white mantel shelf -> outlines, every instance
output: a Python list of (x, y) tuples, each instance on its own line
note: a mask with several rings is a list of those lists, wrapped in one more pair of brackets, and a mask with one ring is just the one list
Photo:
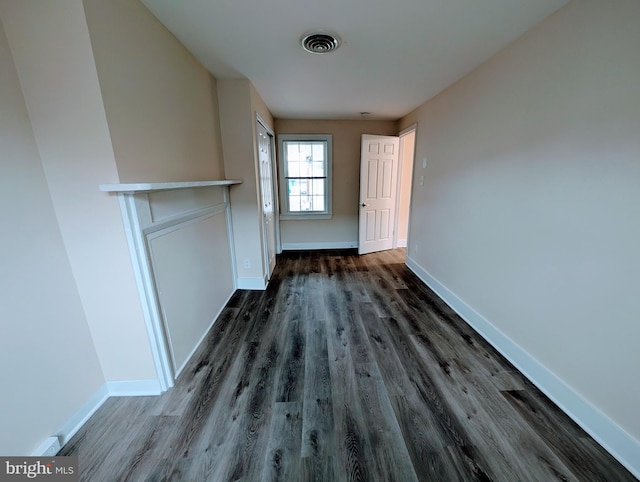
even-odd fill
[(112, 184), (100, 184), (100, 191), (118, 193), (138, 193), (158, 191), (215, 186), (229, 186), (242, 183), (242, 180), (213, 180), (209, 181), (174, 182), (146, 183), (134, 183)]

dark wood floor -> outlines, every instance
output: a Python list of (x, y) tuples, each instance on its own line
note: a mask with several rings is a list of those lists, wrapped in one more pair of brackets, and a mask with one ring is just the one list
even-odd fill
[(266, 292), (238, 290), (222, 313), (205, 342), (179, 378), (175, 387), (160, 397), (110, 398), (64, 448), (59, 455), (79, 455), (81, 479), (94, 482), (115, 480), (238, 481), (276, 480), (289, 481), (455, 481), (478, 480), (515, 481), (626, 481), (637, 480), (539, 392), (461, 320), (405, 267), (403, 249), (362, 256), (346, 252), (284, 253)]

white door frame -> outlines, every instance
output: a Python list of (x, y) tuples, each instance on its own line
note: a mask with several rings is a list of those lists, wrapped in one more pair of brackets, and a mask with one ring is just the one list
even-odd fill
[(276, 254), (282, 254), (282, 247), (280, 231), (280, 219), (279, 196), (278, 166), (277, 163), (277, 146), (275, 133), (267, 127), (266, 128), (271, 138), (272, 177), (273, 189), (272, 187), (274, 212), (274, 222), (276, 242)]
[[(266, 131), (270, 138), (269, 148), (270, 148), (272, 196), (274, 232), (275, 234), (275, 246), (276, 254), (281, 253), (280, 243), (279, 208), (278, 202), (277, 177), (275, 165), (275, 142), (274, 144), (275, 135), (273, 131), (258, 113), (256, 113), (256, 122), (260, 124)], [(258, 183), (258, 191), (260, 199), (260, 207), (262, 231), (264, 243), (263, 244), (263, 269), (266, 277), (270, 277), (269, 268), (269, 258), (266, 226), (264, 222), (264, 217), (262, 213), (262, 182)], [(260, 160), (259, 143), (256, 136), (256, 145), (258, 160), (258, 173), (260, 177)]]
[[(417, 123), (415, 123), (404, 129), (398, 134), (399, 140), (399, 159), (397, 171), (396, 203), (393, 244), (394, 248), (398, 248), (398, 224), (400, 205), (400, 198), (402, 190), (403, 161), (405, 144), (404, 138), (411, 133), (416, 133), (417, 129)], [(415, 162), (415, 137), (413, 149), (414, 151), (414, 156), (411, 165), (413, 169)], [(412, 189), (413, 183), (413, 176), (412, 174), (411, 184), (408, 189)], [(409, 211), (411, 207), (411, 201), (409, 204)]]

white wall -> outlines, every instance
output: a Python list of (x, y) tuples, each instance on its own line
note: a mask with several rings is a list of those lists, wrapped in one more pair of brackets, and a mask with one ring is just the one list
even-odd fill
[[(635, 0), (575, 0), (471, 74), (403, 119), (400, 128), (418, 122), (416, 159), (429, 158), (426, 172), (418, 161), (413, 179), (425, 174), (425, 186), (413, 185), (409, 255), (418, 269), (431, 276), (559, 379), (576, 396), (574, 405), (569, 396), (565, 408), (594, 429), (599, 411), (629, 435), (626, 454), (617, 454), (636, 464), (636, 473), (640, 473), (640, 384), (636, 383), (640, 361), (640, 249), (640, 92), (640, 3)], [(594, 410), (577, 413), (581, 398)], [(613, 447), (615, 437), (603, 442), (622, 452), (625, 444)], [(599, 433), (606, 439), (606, 428)]]
[(82, 3), (78, 0), (5, 0), (0, 5), (0, 12), (26, 103), (60, 229), (76, 284), (105, 377), (109, 381), (149, 380), (157, 377), (150, 349), (117, 199), (99, 191), (98, 184), (118, 181), (118, 177)]
[(163, 25), (139, 1), (123, 0), (83, 0), (86, 18), (120, 182), (155, 182), (224, 179), (217, 101), (216, 81), (209, 73)]
[[(27, 126), (33, 151), (39, 150), (40, 175), (15, 171), (18, 165), (6, 165), (10, 172), (1, 181), (13, 182), (13, 176), (29, 177), (34, 192), (14, 183), (12, 192), (31, 196), (22, 216), (31, 216), (47, 200), (39, 216), (51, 222), (37, 228), (26, 222), (16, 230), (18, 236), (1, 240), (18, 263), (34, 260), (15, 281), (12, 276), (16, 263), (1, 274), (0, 283), (12, 285), (8, 293), (15, 296), (6, 315), (17, 317), (17, 335), (30, 328), (31, 319), (49, 315), (42, 330), (35, 326), (31, 332), (43, 331), (51, 345), (41, 349), (42, 339), (34, 343), (33, 350), (19, 343), (1, 354), (15, 363), (17, 349), (35, 365), (26, 367), (26, 373), (55, 371), (62, 362), (69, 363), (64, 375), (77, 376), (73, 381), (36, 380), (11, 374), (16, 392), (25, 392), (6, 407), (16, 425), (29, 416), (34, 420), (13, 441), (0, 437), (0, 447), (13, 447), (1, 453), (28, 453), (45, 437), (58, 431), (67, 437), (101, 402), (107, 394), (154, 394), (159, 388), (117, 197), (98, 191), (99, 184), (140, 181), (203, 180), (224, 177), (215, 80), (138, 1), (83, 0), (0, 0), (0, 18), (6, 27), (7, 53), (1, 60), (8, 65), (8, 101), (19, 94), (20, 102), (2, 110), (2, 121), (12, 135)], [(219, 249), (228, 244), (226, 222), (217, 219), (214, 227), (208, 221), (206, 233), (181, 234), (179, 246), (207, 246), (207, 235), (215, 256), (199, 264), (193, 259), (195, 249), (187, 253), (182, 271), (170, 281), (184, 293), (202, 280), (203, 271), (217, 265), (215, 279), (208, 277), (207, 290), (188, 330), (174, 332), (185, 340), (182, 361), (208, 328), (233, 289), (230, 250)], [(48, 296), (41, 296), (42, 308), (17, 306), (33, 296), (25, 277), (33, 276), (33, 291), (53, 288), (54, 301), (47, 305)], [(35, 232), (52, 241), (21, 239)], [(154, 261), (171, 262), (171, 251)], [(7, 225), (16, 224), (17, 214), (12, 213)], [(57, 325), (61, 333), (49, 333)]]
[(0, 23), (0, 205), (0, 225), (3, 233), (0, 237), (0, 316), (2, 328), (0, 339), (0, 385), (2, 389), (0, 400), (0, 455), (30, 455), (41, 441), (55, 433), (104, 382), (103, 376), (65, 249), (16, 72), (3, 29)]
[[(360, 176), (361, 138), (362, 134), (386, 135), (397, 135), (396, 121), (332, 120), (314, 120), (276, 119), (276, 134), (331, 134), (333, 150), (332, 157), (332, 198), (333, 217), (327, 220), (281, 220), (281, 241), (285, 249), (297, 248), (340, 247), (357, 247), (358, 242), (359, 190)], [(285, 194), (281, 192), (280, 198)]]
[[(156, 182), (224, 179), (216, 80), (156, 18), (139, 1), (123, 0), (83, 0), (84, 8), (104, 106), (120, 182)], [(149, 241), (149, 249), (153, 255), (155, 280), (174, 358), (176, 372), (183, 366), (209, 328), (233, 290), (235, 282), (230, 263), (231, 254), (224, 211), (214, 219), (206, 219), (195, 225), (186, 226)], [(217, 188), (151, 194), (150, 198), (164, 206), (181, 207), (183, 199), (202, 199)], [(201, 204), (195, 203), (189, 209), (203, 208)]]
[[(269, 129), (273, 129), (273, 120), (269, 111), (250, 81), (245, 79), (236, 80), (226, 79), (218, 81), (218, 92), (221, 129), (226, 178), (243, 180), (243, 184), (231, 187), (231, 200), (233, 229), (235, 241), (235, 262), (239, 280), (239, 288), (250, 288), (261, 289), (265, 287), (266, 272), (264, 265), (264, 256), (262, 226), (262, 216), (259, 187), (259, 174), (257, 158), (256, 129), (256, 114), (260, 114)], [(244, 264), (248, 260), (249, 268)]]

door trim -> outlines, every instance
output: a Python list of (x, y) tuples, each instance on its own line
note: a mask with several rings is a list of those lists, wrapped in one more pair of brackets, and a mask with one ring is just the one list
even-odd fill
[[(397, 171), (396, 203), (396, 209), (394, 227), (394, 233), (393, 244), (394, 248), (399, 247), (398, 242), (398, 223), (400, 208), (400, 202), (402, 189), (403, 159), (404, 143), (403, 138), (413, 132), (414, 136), (417, 135), (417, 123), (415, 123), (404, 129), (398, 134), (399, 142), (399, 159)], [(415, 136), (413, 150), (414, 150), (411, 166), (412, 170), (415, 164)], [(413, 174), (412, 172), (411, 182), (408, 188), (411, 192), (413, 187)], [(410, 220), (411, 201), (409, 201), (409, 218)], [(407, 246), (409, 243), (409, 234), (407, 231)]]
[[(276, 254), (281, 253), (279, 207), (278, 200), (279, 196), (277, 188), (277, 175), (275, 151), (275, 133), (268, 125), (266, 121), (256, 111), (256, 122), (262, 126), (270, 137), (269, 145), (271, 162), (271, 182), (273, 210), (273, 217), (275, 240), (275, 247)], [(268, 245), (266, 227), (264, 223), (264, 216), (262, 212), (262, 201), (260, 201), (261, 223), (264, 243), (263, 248), (263, 268), (266, 280), (270, 279), (271, 275), (269, 268), (269, 260)], [(260, 176), (260, 149), (256, 132), (255, 138), (257, 154), (258, 170)], [(262, 198), (262, 182), (258, 183), (258, 192), (261, 200)]]

